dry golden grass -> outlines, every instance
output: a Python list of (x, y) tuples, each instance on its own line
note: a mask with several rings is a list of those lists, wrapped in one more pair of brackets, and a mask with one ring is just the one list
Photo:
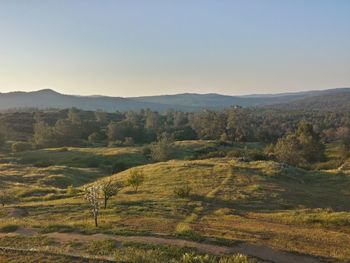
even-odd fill
[[(79, 231), (91, 233), (100, 232), (135, 234), (159, 233), (172, 235), (177, 234), (184, 234), (192, 238), (198, 235), (264, 244), (283, 250), (297, 252), (339, 260), (350, 260), (350, 214), (350, 177), (345, 173), (339, 174), (335, 171), (307, 171), (270, 161), (241, 162), (230, 158), (215, 158), (211, 159), (190, 161), (176, 160), (133, 167), (145, 174), (145, 181), (136, 193), (128, 185), (115, 197), (111, 199), (107, 209), (101, 211), (99, 228), (95, 229), (86, 204), (81, 196), (70, 197), (61, 192), (55, 193), (52, 200), (38, 199), (24, 199), (17, 205), (28, 212), (27, 216), (17, 218), (8, 217), (6, 208), (0, 212), (1, 222), (0, 226), (11, 224), (39, 228), (44, 231)], [(62, 174), (67, 178), (72, 173), (72, 179), (80, 180), (78, 186), (84, 187), (83, 183), (99, 183), (99, 168), (85, 168), (78, 165), (70, 166), (69, 162), (78, 162), (83, 159), (74, 160), (78, 153), (80, 157), (91, 154), (100, 158), (115, 158), (120, 153), (125, 154), (128, 150), (139, 161), (139, 149), (133, 148), (114, 149), (104, 148), (93, 149), (69, 148), (68, 152), (53, 150), (39, 152), (36, 159), (50, 151), (55, 153), (49, 157), (56, 158), (55, 162), (67, 162), (60, 166), (56, 164), (48, 167), (34, 167), (21, 164), (2, 164), (0, 168), (4, 180), (10, 185), (26, 186), (32, 181), (35, 187), (42, 188), (41, 180)], [(174, 188), (186, 184), (192, 188), (189, 198), (180, 198), (174, 194)], [(129, 169), (106, 178), (118, 181), (125, 181), (131, 173)], [(202, 147), (206, 142), (176, 142), (178, 147)]]

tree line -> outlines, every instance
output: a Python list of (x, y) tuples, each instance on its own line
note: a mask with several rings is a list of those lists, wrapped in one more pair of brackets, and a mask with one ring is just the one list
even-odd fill
[[(200, 112), (185, 112), (169, 110), (163, 114), (149, 110), (142, 110), (138, 112), (120, 112), (110, 113), (99, 111), (85, 111), (74, 108), (63, 110), (57, 110), (1, 113), (0, 118), (0, 144), (6, 140), (21, 141), (13, 150), (17, 151), (26, 150), (30, 147), (36, 148), (74, 146), (101, 145), (122, 145), (143, 144), (157, 141), (165, 134), (172, 140), (183, 140), (204, 139), (237, 142), (246, 142), (257, 141), (269, 143), (275, 143), (281, 138), (289, 134), (288, 140), (291, 141), (293, 136), (290, 134), (297, 131), (299, 123), (303, 121), (309, 123), (314, 133), (318, 135), (322, 141), (327, 142), (341, 139), (345, 142), (349, 140), (350, 113), (346, 112), (302, 111), (288, 111), (284, 110), (233, 107), (219, 111), (209, 110), (204, 110)], [(282, 140), (279, 144), (286, 143)]]

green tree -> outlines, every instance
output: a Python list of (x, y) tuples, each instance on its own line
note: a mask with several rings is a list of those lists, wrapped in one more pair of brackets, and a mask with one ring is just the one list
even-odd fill
[(72, 107), (74, 108), (70, 108), (68, 112), (68, 120), (73, 124), (80, 124), (81, 122), (81, 118), (79, 112), (76, 108)]
[(350, 133), (349, 128), (345, 127), (339, 127), (336, 131), (336, 138), (340, 140), (342, 144), (341, 153), (342, 158), (347, 159), (350, 155)]
[(78, 124), (74, 124), (68, 120), (64, 119), (59, 119), (56, 123), (54, 127), (54, 133), (56, 137), (57, 146), (75, 146), (80, 145), (81, 140), (80, 139), (81, 134), (81, 130)]
[(3, 147), (5, 145), (6, 139), (6, 138), (4, 133), (0, 132), (0, 147)]
[(295, 133), (290, 133), (283, 137), (279, 139), (274, 149), (274, 153), (277, 159), (277, 160), (293, 165), (304, 165), (313, 162), (322, 160), (324, 158), (324, 154), (325, 148), (323, 143), (321, 142), (320, 137), (314, 130), (311, 124), (305, 121), (301, 121)]
[(140, 171), (136, 170), (132, 170), (131, 169), (129, 178), (127, 180), (127, 184), (133, 187), (134, 191), (137, 192), (140, 185), (142, 185), (145, 179), (145, 178), (144, 174)]
[(173, 149), (172, 145), (173, 141), (171, 140), (167, 134), (162, 134), (157, 142), (151, 145), (150, 149), (151, 151), (151, 156), (154, 161), (165, 161), (170, 159), (172, 155), (173, 151)]
[(99, 111), (95, 111), (94, 113), (95, 119), (98, 123), (105, 124), (107, 123), (108, 118), (108, 114), (106, 112), (98, 110)]
[(301, 121), (298, 126), (296, 133), (296, 135), (298, 139), (301, 146), (301, 153), (304, 159), (308, 161), (309, 162), (313, 162), (322, 160), (324, 157), (325, 147), (323, 143), (321, 142), (319, 134), (314, 131), (313, 126), (309, 123), (305, 121)]
[(127, 120), (122, 120), (124, 121), (116, 122), (111, 122), (107, 127), (106, 134), (110, 142), (111, 141), (124, 141), (126, 137), (131, 137), (136, 142), (140, 141), (142, 137), (142, 129), (138, 126), (136, 126), (131, 122)]
[(55, 146), (57, 145), (55, 133), (54, 128), (42, 121), (38, 121), (34, 126), (34, 130), (33, 141), (36, 146), (40, 148), (43, 147)]
[(98, 132), (94, 132), (92, 133), (88, 136), (88, 140), (90, 144), (94, 144), (100, 141), (101, 139), (101, 137), (99, 133)]
[(287, 163), (293, 165), (299, 165), (305, 163), (305, 161), (300, 153), (301, 153), (301, 146), (295, 134), (289, 134), (279, 139), (278, 140), (276, 144), (274, 149), (274, 153), (278, 161), (285, 163)]
[(107, 203), (109, 199), (117, 194), (121, 189), (123, 185), (121, 182), (112, 182), (112, 180), (110, 180), (103, 182), (101, 185), (101, 189), (104, 201), (104, 209), (108, 208), (107, 207)]

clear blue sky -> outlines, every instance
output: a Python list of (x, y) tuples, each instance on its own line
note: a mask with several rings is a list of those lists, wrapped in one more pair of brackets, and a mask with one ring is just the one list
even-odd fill
[(350, 86), (350, 1), (345, 0), (157, 0), (0, 0), (0, 92), (18, 90), (35, 90), (49, 87), (61, 92), (72, 94), (103, 94), (115, 96), (129, 96), (191, 92), (205, 93), (212, 92), (227, 94), (271, 93)]

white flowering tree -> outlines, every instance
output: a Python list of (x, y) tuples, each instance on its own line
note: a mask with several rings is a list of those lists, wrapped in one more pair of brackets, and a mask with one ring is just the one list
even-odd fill
[(98, 218), (99, 212), (101, 205), (101, 190), (99, 186), (92, 186), (85, 189), (85, 200), (88, 202), (91, 213), (94, 219), (95, 225), (97, 228), (98, 226)]

